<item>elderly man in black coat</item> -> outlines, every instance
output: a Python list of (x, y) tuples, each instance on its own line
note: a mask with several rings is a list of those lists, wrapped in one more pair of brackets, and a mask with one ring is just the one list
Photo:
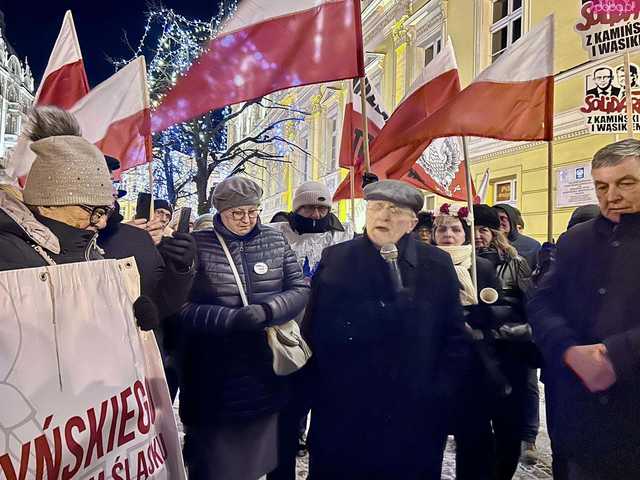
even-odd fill
[[(416, 213), (422, 208), (423, 198), (419, 191), (399, 181), (385, 180), (366, 186), (367, 214), (366, 235), (326, 249), (312, 283), (312, 297), (306, 313), (304, 328), (314, 350), (312, 415), (309, 445), (311, 456), (310, 478), (314, 480), (439, 479), (446, 433), (448, 408), (459, 376), (466, 364), (468, 346), (463, 339), (463, 324), (458, 282), (450, 256), (435, 247), (421, 243), (411, 233), (416, 223)], [(397, 271), (380, 255), (388, 246), (397, 245), (397, 262), (403, 286), (397, 286)]]
[(555, 263), (541, 281), (529, 305), (529, 312), (535, 338), (546, 359), (545, 382), (551, 402), (550, 416), (555, 450), (569, 462), (568, 478), (572, 480), (628, 480), (640, 478), (640, 343), (640, 317), (637, 311), (637, 300), (640, 295), (638, 276), (640, 269), (640, 140), (628, 139), (606, 146), (595, 154), (592, 164), (592, 172), (601, 213), (599, 217), (571, 228), (559, 239)]

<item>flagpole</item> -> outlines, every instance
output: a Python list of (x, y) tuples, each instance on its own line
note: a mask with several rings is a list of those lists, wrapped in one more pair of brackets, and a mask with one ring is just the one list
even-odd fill
[[(154, 180), (152, 164), (153, 161), (152, 140), (151, 134), (145, 140), (145, 153), (147, 154), (148, 164), (149, 190), (151, 199), (150, 202), (150, 209), (148, 221), (152, 222), (155, 210), (154, 205)], [(150, 95), (148, 83), (146, 77), (146, 58), (143, 56), (141, 61), (144, 74), (144, 99), (148, 113), (150, 111)], [(147, 117), (149, 121), (149, 130), (150, 128), (150, 112)]]
[(356, 168), (352, 165), (350, 168), (350, 191), (351, 221), (354, 232), (356, 228), (355, 223), (355, 172)]
[(367, 104), (365, 88), (365, 77), (360, 77), (360, 87), (361, 105), (363, 120), (363, 144), (365, 167), (365, 172), (369, 173), (371, 171), (371, 167), (369, 145), (368, 123), (367, 108)]
[(462, 137), (464, 160), (466, 175), (467, 203), (469, 211), (469, 218), (471, 222), (470, 229), (470, 241), (472, 248), (472, 258), (471, 275), (474, 287), (475, 303), (478, 304), (477, 266), (475, 244), (475, 221), (473, 213), (473, 194), (471, 174), (468, 150), (468, 146), (466, 137)]
[(547, 167), (547, 181), (548, 185), (547, 200), (547, 240), (549, 243), (553, 243), (553, 140), (548, 140), (547, 145), (548, 160)]
[(633, 107), (632, 102), (633, 98), (631, 89), (630, 72), (630, 53), (627, 51), (624, 56), (625, 82), (625, 95), (627, 119), (627, 134), (629, 138), (633, 138), (634, 136)]

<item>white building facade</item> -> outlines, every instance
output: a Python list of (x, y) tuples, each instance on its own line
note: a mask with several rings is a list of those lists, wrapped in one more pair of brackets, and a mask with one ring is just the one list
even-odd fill
[(34, 80), (26, 58), (24, 64), (20, 61), (11, 47), (5, 40), (1, 22), (0, 24), (0, 170), (4, 166), (10, 152), (15, 146), (23, 124), (24, 118), (34, 101)]

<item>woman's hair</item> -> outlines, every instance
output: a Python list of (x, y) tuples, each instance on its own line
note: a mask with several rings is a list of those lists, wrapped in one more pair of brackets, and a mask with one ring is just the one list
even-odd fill
[(444, 221), (444, 219), (451, 218), (459, 221), (464, 231), (465, 237), (464, 245), (470, 244), (471, 239), (470, 228), (468, 224), (457, 216), (451, 215), (437, 215), (434, 219), (432, 231), (432, 244), (437, 245), (435, 238), (436, 231), (439, 225), (441, 225)]
[(492, 237), (491, 245), (501, 254), (505, 254), (514, 259), (518, 255), (517, 251), (509, 242), (507, 238), (504, 233), (500, 230), (496, 230), (492, 228), (488, 228), (492, 233)]

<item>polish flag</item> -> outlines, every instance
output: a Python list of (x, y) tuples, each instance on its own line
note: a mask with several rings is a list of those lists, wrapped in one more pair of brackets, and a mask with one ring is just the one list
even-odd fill
[(120, 173), (151, 161), (150, 110), (146, 82), (145, 58), (141, 56), (128, 64), (92, 90), (69, 110), (77, 118), (82, 130), (83, 137), (98, 146), (104, 154), (117, 158), (121, 164)]
[[(423, 71), (414, 83), (403, 101), (396, 109), (376, 139), (372, 142), (371, 153), (372, 171), (381, 179), (399, 179), (418, 187), (455, 199), (466, 199), (466, 183), (461, 147), (452, 140), (429, 151), (430, 139), (415, 145), (397, 145), (395, 140), (398, 135), (432, 115), (455, 97), (460, 91), (458, 72), (452, 45), (449, 40), (445, 47)], [(337, 189), (334, 200), (346, 199), (350, 197), (349, 184), (350, 180), (348, 177)], [(356, 181), (356, 197), (362, 198), (363, 194), (361, 184)], [(363, 170), (362, 165), (355, 174), (360, 178)]]
[(35, 97), (34, 105), (39, 106), (53, 105), (64, 109), (68, 109), (89, 92), (89, 86), (71, 11), (66, 11), (61, 28)]
[[(364, 142), (364, 132), (360, 86), (360, 79), (354, 79), (350, 82), (350, 86), (347, 96), (347, 102), (345, 107), (341, 141), (340, 149), (339, 166), (345, 168), (349, 168), (363, 162), (364, 152), (363, 148)], [(368, 134), (370, 142), (377, 137), (384, 126), (389, 116), (379, 100), (380, 96), (374, 87), (365, 76), (366, 115), (368, 120)]]
[(427, 140), (439, 137), (460, 136), (473, 136), (515, 141), (551, 140), (553, 136), (554, 74), (553, 52), (554, 40), (554, 19), (552, 15), (547, 17), (538, 25), (509, 48), (452, 101), (434, 114), (403, 132), (399, 132), (394, 143), (399, 146), (417, 145)]
[[(84, 138), (93, 143), (105, 154), (117, 158), (121, 164), (121, 170), (115, 174), (117, 179), (119, 173), (151, 161), (150, 109), (146, 87), (146, 74), (144, 57), (141, 56), (131, 62), (92, 90), (68, 110), (78, 121)], [(23, 142), (23, 151), (20, 160), (25, 172), (29, 170), (35, 159), (35, 154), (29, 147), (31, 143), (25, 136)]]
[[(66, 11), (59, 34), (55, 43), (41, 82), (35, 95), (34, 106), (42, 106), (53, 105), (67, 110), (89, 92), (89, 86), (71, 11)], [(34, 158), (28, 147), (29, 143), (25, 135), (21, 135), (14, 150), (8, 160), (5, 174), (14, 179), (19, 178), (21, 186), (23, 185)]]
[(165, 97), (153, 114), (152, 123), (153, 132), (159, 132), (174, 124), (190, 120), (211, 110), (257, 98), (287, 88), (364, 76), (360, 0), (242, 0), (236, 13), (217, 37), (211, 40), (207, 49)]

